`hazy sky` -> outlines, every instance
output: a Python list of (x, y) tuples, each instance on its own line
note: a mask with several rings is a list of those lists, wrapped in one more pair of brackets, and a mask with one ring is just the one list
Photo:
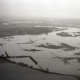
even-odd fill
[(46, 17), (61, 18), (80, 18), (80, 0), (0, 0), (0, 16), (9, 16), (24, 17)]

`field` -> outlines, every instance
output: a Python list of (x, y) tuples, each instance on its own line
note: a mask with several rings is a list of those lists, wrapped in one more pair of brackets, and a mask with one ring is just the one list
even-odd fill
[[(68, 26), (73, 27), (79, 27), (80, 25), (79, 21), (80, 21), (80, 20), (67, 20), (61, 19), (62, 20), (57, 19), (59, 20), (55, 19), (50, 20), (52, 19), (26, 19), (12, 18), (3, 18), (1, 19), (0, 20), (0, 37), (4, 37), (8, 36), (19, 35), (32, 34), (33, 35), (44, 34), (45, 33), (46, 34), (52, 31), (52, 29), (56, 29), (54, 28), (58, 26), (59, 27), (68, 27), (66, 26), (70, 27)], [(40, 27), (35, 27), (35, 26), (39, 26)]]
[(1, 58), (5, 58), (13, 62), (26, 67), (38, 70), (39, 71), (51, 74), (61, 74), (71, 76), (76, 76), (80, 77), (80, 42), (80, 35), (79, 20), (62, 20), (38, 19), (4, 19), (0, 21), (0, 56)]

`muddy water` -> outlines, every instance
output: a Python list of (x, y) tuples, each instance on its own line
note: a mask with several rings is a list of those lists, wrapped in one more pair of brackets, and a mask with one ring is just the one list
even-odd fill
[[(0, 46), (0, 55), (2, 55), (6, 56), (5, 51), (6, 51), (9, 56), (31, 56), (37, 63), (36, 65), (35, 62), (28, 57), (24, 58), (25, 57), (19, 58), (10, 58), (11, 61), (14, 61), (18, 63), (20, 62), (30, 65), (28, 66), (33, 66), (35, 68), (40, 69), (39, 65), (40, 67), (41, 65), (41, 68), (45, 70), (47, 69), (51, 72), (55, 72), (64, 74), (75, 75), (80, 75), (80, 55), (75, 55), (75, 53), (79, 53), (80, 51), (80, 38), (79, 33), (76, 32), (79, 32), (80, 30), (79, 28), (66, 28), (66, 30), (63, 30), (65, 29), (59, 31), (58, 29), (58, 31), (52, 30), (54, 31), (47, 34), (37, 35), (18, 35), (10, 37), (1, 38), (0, 40), (0, 44), (3, 44), (1, 45)], [(73, 36), (63, 36), (57, 35), (55, 34), (60, 33), (62, 32), (66, 32), (71, 35)], [(77, 36), (75, 38), (75, 34), (74, 33), (77, 33)], [(61, 29), (64, 27), (59, 27), (57, 28)]]

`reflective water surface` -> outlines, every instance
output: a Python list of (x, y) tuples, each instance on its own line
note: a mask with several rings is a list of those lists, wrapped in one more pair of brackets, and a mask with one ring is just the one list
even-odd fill
[(8, 58), (12, 61), (14, 61), (18, 63), (21, 62), (26, 64), (30, 66), (33, 66), (33, 68), (41, 69), (42, 68), (44, 70), (48, 69), (50, 71), (48, 72), (53, 72), (65, 74), (74, 75), (80, 75), (80, 29), (78, 28), (62, 27), (58, 27), (54, 30), (53, 28), (53, 32), (47, 33), (49, 34), (32, 35), (20, 35), (12, 36), (1, 38), (0, 39), (0, 53), (1, 51), (0, 55), (3, 56), (12, 56), (12, 58)]

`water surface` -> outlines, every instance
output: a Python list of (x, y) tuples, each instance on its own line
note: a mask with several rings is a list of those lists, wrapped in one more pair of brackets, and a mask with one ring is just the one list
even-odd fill
[[(53, 30), (53, 31), (47, 34), (29, 35), (20, 35), (12, 36), (1, 38), (0, 39), (0, 55), (3, 56), (7, 56), (5, 53), (5, 51), (7, 52), (8, 56), (11, 56), (13, 57), (9, 59), (12, 61), (14, 61), (18, 63), (21, 62), (26, 64), (30, 66), (33, 66), (33, 68), (41, 69), (42, 68), (44, 70), (48, 69), (50, 73), (51, 72), (54, 72), (63, 74), (76, 75), (80, 75), (80, 55), (78, 55), (75, 54), (77, 53), (79, 54), (80, 50), (80, 29), (78, 28), (62, 27), (58, 27), (54, 29)], [(29, 55), (30, 56), (31, 56), (34, 60), (30, 59)], [(61, 32), (68, 33), (65, 35)], [(22, 58), (20, 57), (19, 59), (19, 56), (23, 56)], [(37, 64), (33, 61), (35, 60), (37, 63)], [(17, 58), (14, 56), (18, 56), (18, 58)], [(29, 57), (24, 57), (24, 56), (28, 56)]]

